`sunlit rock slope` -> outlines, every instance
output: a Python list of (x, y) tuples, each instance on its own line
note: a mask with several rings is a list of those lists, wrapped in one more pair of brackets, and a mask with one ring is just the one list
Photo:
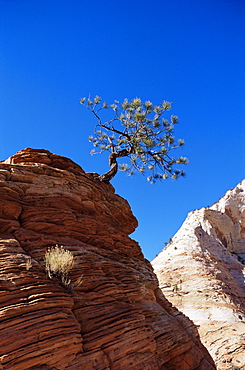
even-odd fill
[(245, 180), (229, 191), (216, 203), (212, 206), (191, 212), (180, 229), (173, 238), (171, 242), (154, 260), (152, 264), (160, 282), (160, 287), (165, 297), (192, 320), (197, 325), (202, 342), (208, 349), (220, 370), (227, 369), (245, 369)]

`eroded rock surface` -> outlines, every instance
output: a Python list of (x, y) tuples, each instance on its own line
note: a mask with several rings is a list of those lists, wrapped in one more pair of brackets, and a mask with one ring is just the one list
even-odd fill
[[(105, 184), (93, 179), (93, 174), (86, 174), (81, 167), (70, 160), (43, 150), (25, 149), (0, 164), (0, 322), (1, 328), (0, 369), (9, 370), (73, 370), (108, 369), (119, 370), (123, 369), (144, 370), (170, 369), (175, 370), (208, 370), (215, 369), (212, 359), (200, 341), (195, 327), (191, 321), (181, 314), (165, 299), (158, 286), (158, 282), (150, 263), (145, 259), (138, 244), (128, 236), (137, 227), (137, 222), (125, 200), (114, 193), (114, 188), (109, 184)], [(46, 273), (43, 259), (47, 249), (54, 245), (64, 246), (75, 255), (75, 265), (70, 274), (72, 288), (66, 289), (57, 278), (49, 279)]]
[(161, 290), (168, 300), (197, 324), (201, 340), (208, 349), (220, 370), (229, 369), (245, 369), (245, 179), (212, 206), (191, 212), (180, 229), (173, 238), (170, 244), (156, 257), (152, 263), (159, 280)]

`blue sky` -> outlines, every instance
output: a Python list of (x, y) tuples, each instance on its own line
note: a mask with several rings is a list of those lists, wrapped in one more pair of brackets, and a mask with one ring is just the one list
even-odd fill
[(122, 171), (111, 181), (117, 193), (127, 199), (140, 225), (132, 237), (139, 242), (147, 259), (152, 260), (179, 228), (190, 211), (213, 204), (228, 190), (233, 187), (244, 178), (245, 160), (244, 148), (245, 144), (244, 105), (245, 96), (244, 79), (245, 51), (244, 47), (245, 23), (245, 2), (241, 0), (193, 0), (113, 1), (109, 0), (88, 2), (80, 0), (0, 0), (1, 47), (0, 52), (1, 75), (0, 104), (1, 133), (0, 150), (0, 161), (26, 147), (43, 148), (70, 158), (82, 166), (85, 171), (102, 173), (108, 170), (107, 155), (90, 155), (91, 145), (86, 139), (93, 131), (95, 120), (78, 102), (84, 96), (97, 94), (109, 102), (118, 99), (139, 97), (143, 100), (151, 100), (155, 105), (167, 99), (173, 103), (171, 113), (179, 116), (180, 124), (176, 126), (175, 137), (185, 139), (186, 144), (181, 150), (181, 155), (189, 157), (190, 163), (186, 168), (187, 176), (176, 181), (168, 180), (151, 186), (141, 174), (128, 177)]

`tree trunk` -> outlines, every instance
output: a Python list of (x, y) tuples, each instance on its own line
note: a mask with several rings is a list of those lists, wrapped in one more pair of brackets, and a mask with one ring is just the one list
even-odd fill
[(118, 171), (118, 167), (117, 158), (120, 157), (128, 156), (129, 154), (133, 154), (133, 148), (127, 148), (129, 149), (124, 149), (120, 151), (113, 151), (109, 156), (109, 162), (110, 170), (104, 174), (101, 175), (96, 178), (102, 182), (104, 182), (109, 183), (111, 179), (115, 176)]

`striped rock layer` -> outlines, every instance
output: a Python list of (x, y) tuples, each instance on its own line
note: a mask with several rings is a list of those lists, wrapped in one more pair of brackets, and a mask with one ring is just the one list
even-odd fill
[[(158, 287), (158, 281), (150, 263), (144, 257), (138, 244), (128, 236), (137, 228), (137, 222), (126, 200), (115, 194), (113, 186), (94, 179), (93, 174), (86, 174), (81, 167), (70, 160), (44, 150), (24, 149), (0, 164), (0, 370), (76, 370), (80, 369), (147, 370), (167, 369), (178, 370), (215, 370), (214, 362), (200, 341), (197, 330), (193, 323), (169, 303)], [(44, 257), (47, 250), (54, 245), (63, 246), (73, 254), (75, 262), (69, 276), (70, 286), (63, 285), (58, 277), (49, 278), (45, 270)]]

